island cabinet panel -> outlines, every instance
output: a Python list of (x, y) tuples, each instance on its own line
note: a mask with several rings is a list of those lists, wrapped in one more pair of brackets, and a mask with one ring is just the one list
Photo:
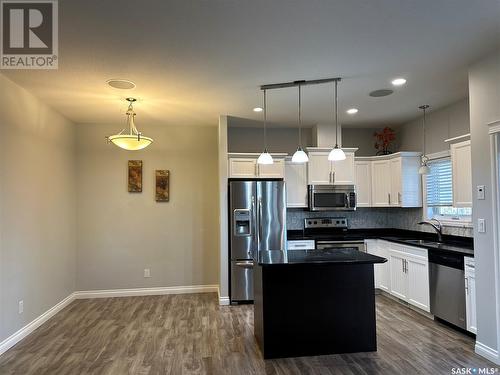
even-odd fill
[(376, 326), (373, 264), (320, 264), (316, 263), (269, 266), (256, 265), (254, 277), (254, 326), (255, 336), (265, 359), (274, 358), (321, 355), (343, 353), (376, 351)]

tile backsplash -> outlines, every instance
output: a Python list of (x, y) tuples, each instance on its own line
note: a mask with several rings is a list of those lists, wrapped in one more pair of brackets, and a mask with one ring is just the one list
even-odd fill
[[(421, 226), (416, 224), (422, 220), (422, 208), (359, 208), (355, 211), (329, 212), (312, 212), (301, 209), (287, 209), (287, 229), (292, 230), (303, 230), (304, 218), (317, 217), (346, 217), (348, 220), (349, 228), (357, 229), (358, 228), (394, 228), (432, 232), (433, 230), (426, 226)], [(467, 237), (473, 237), (473, 229), (468, 227), (457, 227), (445, 226), (442, 233), (446, 234)]]

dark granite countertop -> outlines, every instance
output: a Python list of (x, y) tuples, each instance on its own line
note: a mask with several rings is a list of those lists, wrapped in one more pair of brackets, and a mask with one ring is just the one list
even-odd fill
[(451, 252), (472, 256), (474, 255), (473, 242), (472, 238), (447, 235), (443, 235), (443, 239), (442, 243), (437, 243), (437, 237), (435, 233), (422, 232), (390, 228), (370, 228), (366, 229), (348, 229), (341, 232), (328, 230), (313, 234), (309, 234), (305, 233), (301, 230), (289, 230), (287, 233), (288, 240), (312, 239), (317, 240), (335, 240), (340, 241), (345, 240), (382, 239), (407, 245), (425, 248), (427, 249)]
[(258, 264), (262, 266), (301, 264), (364, 264), (385, 263), (387, 259), (356, 250), (355, 248), (346, 248), (340, 249), (311, 250), (297, 250), (285, 252), (277, 250), (273, 251), (259, 251)]

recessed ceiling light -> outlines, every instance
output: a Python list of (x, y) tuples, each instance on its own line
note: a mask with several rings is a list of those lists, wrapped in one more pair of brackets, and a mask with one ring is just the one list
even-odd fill
[(391, 83), (395, 86), (400, 86), (405, 84), (406, 83), (406, 79), (402, 78), (397, 78), (391, 81)]
[(261, 112), (264, 110), (260, 107), (256, 107), (252, 109), (254, 110), (252, 111), (257, 112)]
[(110, 79), (106, 81), (107, 84), (112, 87), (118, 89), (132, 89), (136, 87), (135, 83), (129, 80), (123, 79)]
[(358, 109), (356, 108), (353, 108), (349, 109), (346, 111), (347, 113), (353, 115), (351, 114), (356, 114), (358, 111)]
[(379, 89), (381, 90), (376, 90), (369, 93), (369, 96), (374, 97), (382, 97), (390, 95), (395, 91), (388, 89)]

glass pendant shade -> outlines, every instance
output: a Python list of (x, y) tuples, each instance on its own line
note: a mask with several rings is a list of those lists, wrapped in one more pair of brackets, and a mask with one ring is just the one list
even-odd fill
[(425, 164), (423, 165), (419, 168), (419, 174), (426, 175), (430, 173), (430, 168)]
[(153, 141), (151, 138), (142, 136), (138, 137), (137, 135), (123, 134), (119, 134), (117, 135), (109, 136), (108, 138), (110, 142), (119, 147), (126, 150), (138, 150), (143, 149), (150, 145)]
[(328, 156), (328, 160), (331, 161), (338, 161), (345, 160), (346, 158), (346, 156), (343, 150), (336, 145), (330, 152)]
[(133, 109), (133, 103), (137, 100), (133, 98), (129, 98), (125, 99), (129, 102), (129, 106), (126, 113), (127, 117), (128, 133), (126, 133), (124, 128), (120, 133), (110, 136), (106, 137), (108, 141), (121, 148), (127, 150), (134, 151), (143, 149), (150, 145), (153, 141), (153, 139), (149, 137), (143, 136), (138, 130), (135, 125), (134, 120), (136, 114)]
[(268, 152), (266, 148), (260, 155), (257, 160), (257, 163), (260, 164), (266, 165), (273, 164), (273, 159), (271, 155)]
[(308, 156), (303, 150), (301, 147), (298, 147), (296, 151), (293, 155), (292, 158), (292, 162), (295, 163), (307, 163), (309, 160)]

